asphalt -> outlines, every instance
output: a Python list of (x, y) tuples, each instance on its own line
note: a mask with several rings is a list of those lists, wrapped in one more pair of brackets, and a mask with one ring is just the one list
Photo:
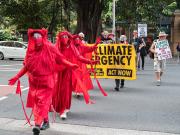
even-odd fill
[[(71, 126), (75, 125), (79, 125), (79, 127), (72, 128), (72, 131), (67, 132), (67, 131), (62, 132), (53, 130), (48, 131), (43, 133), (44, 134), (48, 133), (55, 134), (63, 134), (67, 135), (72, 134), (72, 135), (77, 134), (89, 134), (87, 129), (87, 133), (80, 130), (77, 130), (80, 132), (75, 132), (77, 128), (82, 128), (82, 126), (90, 127), (88, 128), (96, 131), (91, 127), (98, 127), (101, 134), (103, 134), (101, 131), (108, 129), (117, 130), (123, 130), (122, 135), (126, 133), (130, 130), (132, 130), (129, 135), (141, 135), (139, 134), (149, 135), (153, 131), (152, 135), (157, 134), (159, 135), (164, 133), (175, 134), (180, 134), (180, 78), (179, 80), (180, 74), (179, 70), (180, 68), (180, 64), (177, 64), (175, 60), (168, 60), (166, 70), (162, 78), (162, 86), (156, 86), (155, 83), (153, 68), (153, 64), (151, 59), (146, 59), (145, 70), (137, 71), (137, 80), (131, 81), (125, 81), (125, 88), (121, 89), (117, 92), (113, 90), (114, 86), (114, 80), (110, 79), (101, 79), (100, 81), (104, 89), (107, 91), (108, 95), (107, 97), (103, 97), (94, 81), (95, 88), (90, 93), (92, 99), (96, 101), (96, 104), (90, 105), (86, 105), (82, 98), (76, 99), (73, 95), (72, 103), (72, 107), (67, 120), (63, 121), (57, 115), (55, 123), (61, 125), (63, 124)], [(24, 116), (21, 108), (20, 101), (18, 96), (13, 94), (8, 94), (8, 98), (0, 101), (0, 118), (6, 118), (12, 120), (24, 120)], [(7, 79), (18, 71), (12, 71), (8, 72), (4, 71), (0, 72), (0, 84), (7, 84)], [(4, 128), (0, 128), (0, 135), (2, 133), (11, 135), (15, 135), (15, 132), (9, 131)], [(0, 61), (0, 65), (7, 64), (13, 64), (22, 63), (22, 61)], [(21, 79), (23, 83), (24, 88), (28, 87), (27, 80), (26, 76)], [(23, 94), (24, 100), (28, 91), (24, 91)], [(21, 67), (17, 65), (13, 67), (18, 69)], [(23, 132), (21, 131), (16, 131), (17, 135)], [(28, 129), (27, 130), (27, 134), (32, 132)], [(116, 132), (120, 135), (121, 132)], [(142, 131), (147, 131), (145, 133)], [(30, 113), (30, 110), (27, 111)], [(111, 133), (116, 133), (112, 132), (108, 132)]]

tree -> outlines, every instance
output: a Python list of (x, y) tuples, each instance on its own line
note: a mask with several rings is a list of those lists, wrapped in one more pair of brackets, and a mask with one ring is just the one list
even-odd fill
[(81, 32), (81, 31), (86, 35), (88, 42), (92, 43), (93, 42), (95, 41), (96, 37), (98, 34), (100, 30), (101, 24), (101, 16), (104, 5), (104, 0), (74, 0), (74, 4), (76, 4), (77, 14), (77, 26), (76, 33)]
[(176, 0), (177, 5), (177, 9), (180, 9), (180, 0)]

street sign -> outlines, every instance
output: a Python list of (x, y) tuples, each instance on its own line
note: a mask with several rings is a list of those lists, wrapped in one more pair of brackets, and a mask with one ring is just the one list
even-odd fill
[(138, 24), (138, 37), (147, 37), (147, 24)]

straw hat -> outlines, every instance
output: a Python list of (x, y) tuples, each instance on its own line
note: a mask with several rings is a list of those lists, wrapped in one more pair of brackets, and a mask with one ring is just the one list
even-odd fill
[(163, 30), (161, 33), (160, 31), (158, 37), (161, 37), (168, 36), (168, 34), (166, 34)]

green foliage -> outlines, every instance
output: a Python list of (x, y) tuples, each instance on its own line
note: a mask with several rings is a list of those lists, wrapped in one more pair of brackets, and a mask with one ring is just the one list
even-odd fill
[[(158, 18), (164, 14), (163, 11), (164, 8), (176, 0), (137, 0), (117, 0), (116, 3), (116, 20), (117, 22), (121, 22), (123, 25), (134, 24), (138, 23), (139, 22), (144, 22), (148, 24), (156, 26), (159, 21)], [(112, 0), (106, 0), (107, 3), (106, 4), (103, 14), (103, 21), (104, 19), (106, 24), (109, 24), (107, 23), (112, 22), (112, 10), (113, 9), (108, 7), (110, 6), (112, 7)]]
[(177, 7), (177, 3), (175, 2), (174, 2), (170, 4), (163, 9), (163, 14), (168, 16), (172, 16), (173, 14), (173, 13)]
[(4, 30), (0, 30), (0, 41), (11, 40), (16, 40), (16, 37), (12, 35), (11, 30), (10, 29), (6, 29)]
[[(41, 27), (49, 28), (50, 32), (55, 32), (63, 29), (64, 28), (70, 30), (71, 32), (75, 30), (77, 25), (77, 12), (76, 8), (79, 0), (1, 0), (0, 5), (0, 28), (2, 29), (9, 28), (13, 23), (13, 28), (15, 25), (17, 30), (26, 30), (31, 27), (32, 28), (43, 28)], [(116, 22), (122, 22), (126, 23), (135, 24), (138, 22), (147, 22), (145, 23), (156, 25), (158, 21), (158, 19), (162, 14), (167, 15), (171, 15), (174, 10), (175, 6), (175, 0), (120, 0), (116, 0)], [(102, 23), (105, 23), (107, 28), (107, 26), (111, 27), (112, 23), (112, 0), (103, 0), (104, 4), (103, 13), (101, 17)]]

